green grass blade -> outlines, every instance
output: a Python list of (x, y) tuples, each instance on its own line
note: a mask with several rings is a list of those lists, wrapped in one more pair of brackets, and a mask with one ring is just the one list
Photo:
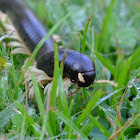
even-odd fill
[(33, 73), (31, 69), (31, 75), (33, 83), (34, 90), (35, 94), (35, 96), (39, 110), (42, 121), (43, 122), (42, 127), (43, 128), (40, 135), (40, 140), (43, 140), (46, 129), (49, 133), (49, 136), (53, 136), (52, 131), (50, 127), (50, 125), (48, 121), (48, 116), (46, 116), (45, 111), (44, 104), (43, 106), (43, 101), (42, 101), (39, 89), (37, 81), (36, 81), (34, 73)]
[[(84, 134), (87, 136), (89, 135), (95, 125), (95, 124), (91, 122), (88, 127), (84, 130)], [(94, 118), (98, 121), (98, 119), (99, 117)]]
[(98, 42), (97, 50), (100, 52), (105, 48), (108, 47), (104, 44), (108, 44), (105, 42), (107, 42), (108, 36), (108, 27), (110, 20), (111, 16), (114, 6), (114, 5), (116, 1), (117, 0), (112, 0), (110, 4), (105, 17), (103, 21), (102, 29), (100, 38)]
[(69, 113), (71, 114), (73, 108), (74, 102), (74, 100), (72, 99), (69, 106)]
[(118, 80), (118, 88), (121, 88), (124, 84), (126, 80), (129, 68), (129, 65), (130, 67), (132, 57), (130, 56), (129, 58), (124, 65), (124, 67), (123, 67)]
[(43, 121), (44, 113), (45, 115), (45, 110), (41, 97), (39, 89), (38, 84), (35, 78), (35, 76), (31, 68), (31, 76), (33, 84), (34, 91), (35, 95), (35, 97), (39, 110), (42, 121)]
[(14, 84), (15, 86), (18, 81), (17, 74), (16, 74), (14, 62), (12, 52), (10, 55), (11, 63), (12, 63), (11, 68), (10, 70), (9, 68), (9, 71), (13, 79)]
[(89, 124), (89, 120), (87, 120), (81, 128), (80, 130), (85, 134), (84, 132), (87, 130)]
[[(51, 91), (50, 96), (50, 107), (56, 107), (56, 101), (57, 87), (58, 80), (59, 68), (59, 57), (57, 44), (55, 42), (55, 57), (54, 64), (55, 62), (54, 67), (54, 69), (53, 82)], [(54, 135), (56, 134), (56, 128), (57, 130), (56, 123), (56, 116), (54, 112), (50, 111), (49, 112), (49, 119), (50, 125)]]
[(116, 94), (123, 89), (119, 89), (117, 90), (116, 90), (113, 92), (102, 98), (98, 101), (94, 107), (95, 108), (96, 107), (103, 102), (111, 97)]
[(26, 125), (25, 127), (26, 121), (26, 115), (24, 113), (23, 120), (21, 130), (21, 139), (24, 138), (25, 134), (25, 129)]
[[(64, 115), (69, 119), (70, 119), (70, 110), (69, 110), (67, 101), (64, 89), (63, 84), (62, 78), (60, 72), (59, 74), (58, 82), (59, 90), (59, 96), (61, 108), (63, 112)], [(67, 134), (65, 138), (67, 139), (71, 138), (71, 131), (70, 133), (71, 129), (66, 123), (65, 127), (65, 131), (69, 134), (68, 135)]]
[(59, 75), (58, 83), (59, 87), (59, 97), (61, 105), (62, 110), (65, 116), (70, 119), (70, 114), (67, 101), (64, 89), (63, 84), (62, 78), (60, 74)]
[[(85, 44), (88, 49), (91, 50), (91, 48), (89, 43), (86, 39), (85, 42)], [(81, 33), (79, 31), (79, 36), (80, 40), (83, 40), (83, 37)], [(80, 51), (80, 50), (79, 49), (79, 51)]]
[(43, 140), (44, 138), (44, 136), (46, 131), (46, 129), (49, 137), (53, 137), (54, 136), (51, 129), (48, 116), (44, 115), (44, 118), (42, 127), (42, 131), (40, 135), (40, 139), (38, 140)]
[(94, 61), (95, 59), (94, 60), (95, 52), (95, 50), (94, 52), (95, 48), (95, 44), (94, 37), (95, 37), (94, 32), (94, 27), (92, 27), (91, 30), (91, 57)]
[(82, 113), (79, 117), (76, 122), (76, 126), (79, 128), (80, 128), (80, 124), (83, 123), (87, 116), (87, 113), (90, 113), (94, 107), (98, 100), (102, 95), (101, 91), (99, 89), (93, 96), (89, 102), (86, 107), (82, 112)]
[(88, 93), (85, 87), (81, 88), (83, 89), (84, 98), (87, 105), (88, 103)]
[(139, 66), (140, 62), (139, 56), (140, 54), (140, 47), (133, 53), (132, 58), (131, 65), (131, 69), (134, 69)]
[(72, 129), (74, 133), (79, 134), (80, 134), (81, 139), (87, 139), (87, 137), (80, 131), (82, 130), (78, 130), (80, 129), (69, 119), (59, 111), (53, 108), (51, 109), (54, 113), (55, 112), (56, 115), (66, 124)]
[(104, 129), (104, 127), (100, 122), (96, 120), (97, 119), (92, 116), (93, 115), (88, 114), (88, 118), (92, 121), (91, 122), (95, 124), (95, 126), (97, 126), (100, 130), (100, 132), (101, 130), (103, 134), (108, 138), (111, 136), (110, 134), (106, 129), (105, 127)]
[(115, 69), (115, 73), (114, 80), (116, 82), (118, 82), (119, 77), (121, 72), (124, 65), (124, 56), (120, 56), (122, 57), (119, 57), (116, 63)]
[(91, 19), (91, 16), (93, 15), (90, 15), (86, 24), (84, 34), (83, 33), (82, 45), (81, 52), (84, 53), (85, 53), (85, 44), (86, 36), (89, 24), (89, 23)]
[(59, 57), (57, 44), (55, 42), (55, 56), (54, 65), (54, 69), (53, 82), (51, 92), (51, 100), (52, 100), (50, 104), (51, 108), (52, 107), (56, 106), (56, 96), (57, 86), (59, 71)]
[(95, 53), (97, 57), (106, 68), (114, 75), (115, 75), (115, 69), (111, 63), (110, 64), (110, 60), (109, 62), (107, 58), (102, 56), (100, 53), (96, 52)]

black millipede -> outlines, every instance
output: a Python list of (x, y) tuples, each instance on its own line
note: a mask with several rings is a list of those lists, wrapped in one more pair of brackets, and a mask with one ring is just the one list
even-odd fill
[[(1, 10), (7, 14), (16, 29), (22, 40), (32, 53), (35, 48), (35, 47), (39, 42), (47, 33), (47, 31), (36, 17), (26, 5), (20, 0), (0, 0), (0, 10)], [(67, 50), (67, 53), (64, 61), (64, 65), (63, 76), (66, 77), (70, 78), (70, 80), (74, 83), (75, 83), (80, 87), (86, 87), (90, 86), (93, 82), (95, 78), (95, 66), (93, 61), (86, 55), (82, 53), (72, 50)], [(54, 67), (54, 47), (53, 40), (50, 38), (45, 41), (38, 53), (36, 57), (37, 64), (37, 68), (43, 70), (48, 76), (53, 77)], [(61, 63), (65, 50), (66, 49), (59, 49), (59, 64)]]

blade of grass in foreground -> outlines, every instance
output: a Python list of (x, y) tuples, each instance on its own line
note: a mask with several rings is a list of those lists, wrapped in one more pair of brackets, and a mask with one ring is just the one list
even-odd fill
[[(50, 107), (56, 107), (56, 101), (57, 87), (58, 80), (59, 68), (59, 57), (57, 44), (55, 42), (55, 57), (54, 64), (55, 62), (54, 67), (54, 69), (53, 82), (51, 90), (51, 92), (47, 94), (50, 94), (50, 103)], [(49, 122), (53, 133), (55, 136), (57, 131), (56, 128), (57, 130), (56, 123), (56, 116), (54, 112), (50, 111), (49, 112)]]
[(80, 128), (80, 124), (83, 123), (87, 116), (87, 114), (91, 112), (98, 100), (102, 95), (101, 91), (99, 89), (93, 96), (89, 102), (86, 107), (82, 112), (82, 113), (79, 117), (76, 122), (76, 126), (79, 128)]
[[(117, 88), (122, 88), (124, 86), (127, 79), (128, 73), (132, 58), (132, 56), (129, 57), (129, 58), (125, 63), (119, 75), (118, 82), (117, 80), (118, 86)], [(115, 100), (113, 100), (114, 98), (114, 96), (112, 96), (111, 105), (114, 105), (115, 104)], [(117, 94), (117, 95), (121, 94), (121, 91)]]
[[(63, 84), (63, 82), (61, 74), (59, 73), (58, 83), (59, 89), (59, 102), (60, 100), (59, 104), (61, 108), (58, 110), (62, 111), (60, 110), (62, 109), (64, 115), (69, 119), (70, 119), (70, 110), (69, 110), (67, 101), (64, 89)], [(65, 136), (65, 139), (71, 139), (71, 132), (70, 134), (71, 129), (66, 123), (65, 127), (65, 131), (69, 134)]]
[[(95, 125), (95, 124), (91, 122), (88, 126), (87, 128), (82, 130), (82, 127), (81, 129), (84, 133), (87, 137), (88, 136), (92, 130)], [(99, 117), (94, 118), (98, 121)]]
[(115, 67), (114, 69), (113, 64), (110, 63), (110, 61), (108, 61), (108, 59), (102, 56), (100, 53), (96, 52), (95, 53), (97, 57), (106, 68), (114, 75), (115, 75)]
[(84, 32), (82, 41), (82, 45), (81, 52), (84, 53), (85, 53), (85, 44), (86, 36), (89, 24), (89, 23), (91, 19), (91, 16), (93, 15), (90, 15), (86, 24)]
[(14, 84), (15, 86), (18, 81), (17, 74), (15, 68), (15, 66), (12, 53), (11, 51), (10, 55), (10, 59), (12, 64), (10, 68), (8, 70), (10, 73), (13, 79)]
[(82, 140), (83, 139), (87, 139), (87, 137), (80, 131), (82, 130), (78, 130), (80, 129), (69, 119), (59, 111), (53, 108), (50, 109), (54, 112), (55, 112), (56, 115), (66, 124), (72, 129), (74, 133), (79, 134), (80, 134)]
[(99, 41), (98, 39), (98, 44), (97, 48), (98, 46), (97, 50), (100, 52), (105, 48), (108, 46), (105, 47), (106, 41), (107, 43), (108, 31), (108, 27), (110, 20), (113, 9), (115, 4), (116, 0), (112, 0), (110, 3), (109, 7), (107, 11), (107, 13), (104, 19), (102, 27), (101, 35)]
[(88, 93), (86, 88), (84, 87), (81, 89), (83, 90), (84, 98), (86, 105), (88, 104)]
[(124, 65), (124, 67), (123, 67), (118, 80), (118, 88), (121, 88), (124, 84), (127, 77), (127, 75), (129, 68), (129, 67), (131, 63), (132, 57), (131, 55)]
[(140, 61), (139, 57), (140, 51), (140, 45), (137, 50), (133, 53), (132, 57), (131, 66), (130, 64), (131, 69), (135, 69), (138, 65), (139, 67)]
[(70, 113), (68, 107), (68, 105), (65, 93), (63, 85), (63, 83), (61, 75), (59, 74), (58, 84), (59, 86), (59, 97), (61, 105), (62, 110), (65, 116), (69, 118), (70, 120)]
[(93, 115), (88, 114), (88, 118), (90, 119), (93, 124), (95, 124), (95, 126), (97, 126), (100, 130), (100, 132), (101, 130), (103, 134), (108, 138), (111, 136), (110, 134), (106, 129), (105, 127), (104, 129), (104, 127), (100, 122), (96, 120), (97, 119), (92, 116)]
[(95, 39), (94, 30), (94, 26), (92, 26), (91, 31), (91, 57), (95, 62), (95, 57), (94, 59), (95, 55), (95, 50), (94, 52), (95, 48), (95, 44), (94, 37)]
[(43, 121), (44, 116), (45, 112), (45, 110), (41, 97), (39, 89), (38, 84), (35, 78), (35, 76), (31, 68), (31, 76), (33, 84), (34, 89), (35, 97), (39, 110), (42, 121)]
[(41, 118), (43, 123), (41, 124), (43, 124), (42, 127), (43, 128), (41, 132), (40, 139), (44, 139), (43, 138), (46, 130), (46, 128), (49, 133), (49, 136), (53, 136), (50, 126), (50, 124), (46, 121), (48, 120), (48, 116), (46, 116), (45, 111), (45, 110), (41, 97), (37, 81), (36, 81), (34, 73), (33, 73), (31, 69), (31, 75), (34, 89), (35, 95), (35, 96), (37, 103), (39, 109), (40, 115)]
[(117, 90), (116, 90), (113, 92), (102, 98), (98, 101), (94, 107), (95, 108), (96, 107), (103, 102), (108, 99), (112, 96), (116, 94), (117, 93), (122, 90), (122, 88)]
[(15, 85), (14, 96), (16, 100), (18, 96), (18, 93), (16, 89), (18, 89), (19, 86), (23, 81), (24, 76), (28, 68), (31, 64), (36, 55), (44, 43), (47, 39), (48, 38), (54, 33), (56, 29), (58, 29), (59, 26), (73, 13), (77, 10), (78, 9), (74, 10), (61, 19), (61, 20), (54, 25), (46, 35), (37, 45), (35, 49), (27, 63), (26, 62), (25, 68), (19, 79), (19, 80), (16, 86)]
[(44, 138), (44, 136), (47, 129), (47, 132), (49, 137), (53, 137), (54, 136), (51, 129), (48, 119), (48, 116), (45, 115), (43, 122), (41, 134), (40, 132), (40, 140), (43, 140)]

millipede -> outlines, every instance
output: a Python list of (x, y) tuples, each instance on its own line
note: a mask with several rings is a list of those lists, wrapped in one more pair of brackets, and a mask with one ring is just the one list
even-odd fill
[[(0, 0), (0, 10), (5, 13), (7, 14), (15, 28), (23, 42), (30, 51), (32, 53), (36, 46), (39, 42), (47, 33), (47, 31), (41, 23), (28, 7), (26, 5), (23, 1), (19, 0)], [(68, 49), (66, 55), (64, 62), (63, 77), (68, 77), (71, 81), (71, 82), (75, 83), (80, 87), (87, 87), (91, 85), (95, 79), (96, 74), (95, 71), (95, 65), (91, 58), (84, 54), (77, 51)], [(54, 67), (54, 43), (52, 38), (48, 38), (42, 46), (37, 55), (35, 59), (36, 59), (37, 65), (36, 65), (38, 69), (43, 70), (49, 77), (53, 77)], [(60, 49), (58, 50), (59, 54), (59, 64), (60, 64), (63, 58), (65, 51), (65, 49)]]

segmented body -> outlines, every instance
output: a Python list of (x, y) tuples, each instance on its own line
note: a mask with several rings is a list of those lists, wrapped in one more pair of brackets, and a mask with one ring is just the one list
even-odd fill
[[(43, 26), (35, 16), (25, 5), (21, 0), (0, 0), (0, 8), (2, 11), (7, 13), (18, 33), (27, 47), (28, 47), (32, 53), (36, 46), (39, 42), (47, 33), (46, 29)], [(95, 66), (92, 60), (86, 55), (76, 51), (72, 50), (67, 50), (66, 59), (65, 57), (64, 66), (64, 70), (63, 75), (64, 77), (68, 77), (70, 78), (72, 82), (77, 83), (79, 87), (86, 87), (88, 86), (94, 81), (95, 77)], [(37, 63), (37, 68), (38, 68), (44, 71), (48, 76), (53, 77), (54, 65), (54, 47), (53, 42), (51, 38), (50, 38), (45, 41), (45, 42), (39, 51), (36, 57)], [(59, 49), (59, 63), (61, 63), (65, 50), (66, 49)]]

